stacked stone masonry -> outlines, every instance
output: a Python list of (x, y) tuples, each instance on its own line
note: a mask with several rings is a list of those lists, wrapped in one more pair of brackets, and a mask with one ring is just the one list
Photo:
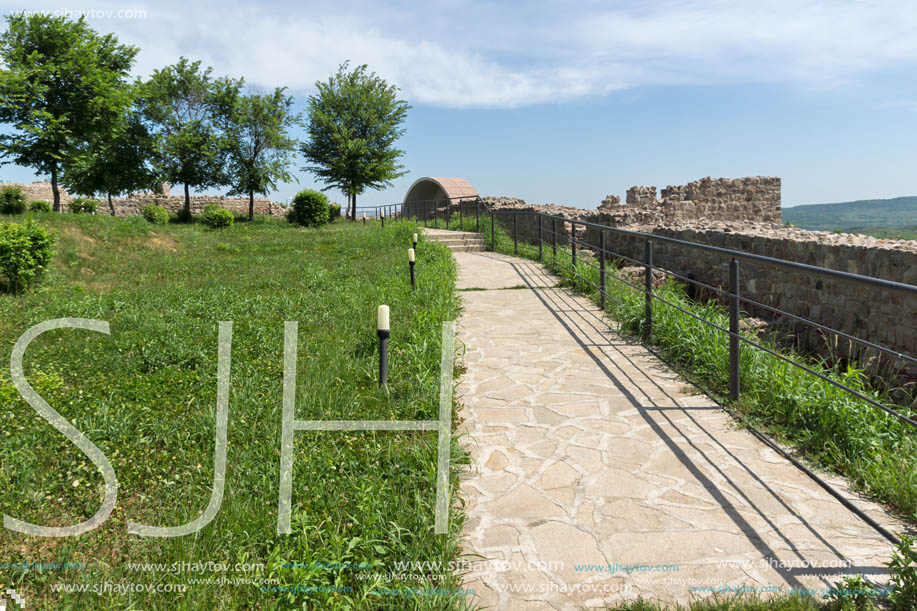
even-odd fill
[[(775, 177), (752, 177), (733, 179), (703, 179), (681, 186), (668, 186), (657, 200), (655, 187), (629, 188), (623, 205), (618, 196), (608, 195), (595, 211), (556, 205), (529, 205), (519, 198), (484, 197), (504, 230), (512, 233), (514, 215), (520, 242), (538, 243), (538, 215), (518, 213), (528, 211), (674, 238), (910, 284), (917, 285), (917, 241), (884, 240), (861, 235), (809, 231), (780, 224), (780, 179)], [(784, 268), (741, 261), (740, 290), (744, 297), (913, 356), (917, 351), (917, 298), (900, 292), (882, 290), (858, 283), (794, 272)], [(728, 287), (728, 258), (718, 254), (657, 241), (654, 245), (654, 264), (668, 271), (723, 289)], [(823, 335), (765, 310), (744, 304), (742, 309), (796, 335), (802, 347), (819, 350), (829, 358), (856, 356), (860, 364), (879, 363), (874, 353), (859, 351), (844, 340), (826, 347)], [(644, 257), (644, 240), (607, 230), (606, 248), (615, 253), (641, 262)], [(597, 251), (600, 237), (597, 228), (579, 225), (576, 232), (580, 247)], [(569, 243), (571, 222), (556, 221), (558, 245)], [(543, 218), (541, 239), (551, 242), (552, 221)], [(917, 373), (912, 366), (904, 376), (913, 382)]]
[[(112, 202), (115, 216), (127, 216), (141, 214), (144, 207), (153, 204), (163, 206), (169, 213), (176, 213), (184, 208), (184, 197), (169, 194), (140, 193), (124, 198), (113, 198)], [(234, 198), (222, 196), (192, 196), (190, 200), (192, 214), (200, 214), (205, 206), (212, 203), (229, 210), (235, 214), (247, 214), (249, 209), (249, 198)], [(50, 182), (34, 182), (30, 184), (0, 183), (0, 187), (11, 185), (22, 188), (28, 201), (38, 200), (53, 201), (53, 195)], [(264, 198), (254, 198), (255, 214), (277, 216), (283, 216), (286, 210), (284, 206)], [(100, 213), (110, 213), (108, 199), (98, 199)], [(67, 203), (73, 198), (60, 188), (61, 203), (66, 208)]]

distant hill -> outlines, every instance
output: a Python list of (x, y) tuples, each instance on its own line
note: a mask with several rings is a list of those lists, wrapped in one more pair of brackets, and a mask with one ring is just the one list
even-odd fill
[(805, 229), (874, 234), (878, 230), (897, 230), (884, 232), (889, 236), (912, 232), (917, 224), (917, 196), (888, 199), (863, 200), (839, 203), (794, 206), (782, 209), (782, 220)]

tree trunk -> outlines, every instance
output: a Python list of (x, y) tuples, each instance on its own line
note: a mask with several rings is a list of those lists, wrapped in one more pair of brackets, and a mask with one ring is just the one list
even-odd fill
[(249, 221), (254, 221), (254, 195), (253, 191), (249, 191)]
[(108, 201), (111, 213), (113, 217), (116, 215), (114, 206), (113, 204), (112, 195), (109, 191), (108, 196)]
[(189, 187), (186, 182), (184, 185), (184, 193), (185, 203), (184, 207), (186, 219), (190, 222), (191, 216), (190, 193)]
[(58, 171), (57, 164), (55, 161), (51, 166), (50, 172), (51, 176), (51, 182), (53, 198), (53, 210), (56, 212), (61, 212), (61, 203), (60, 192), (58, 186)]

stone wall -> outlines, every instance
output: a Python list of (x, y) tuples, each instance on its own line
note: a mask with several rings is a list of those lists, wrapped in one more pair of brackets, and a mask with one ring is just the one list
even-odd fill
[[(127, 216), (141, 214), (144, 207), (151, 204), (156, 204), (164, 207), (171, 213), (176, 213), (184, 208), (184, 196), (170, 195), (168, 185), (164, 185), (163, 192), (158, 194), (148, 193), (135, 194), (125, 198), (113, 198), (112, 202), (116, 216)], [(191, 196), (191, 214), (201, 214), (205, 205), (212, 203), (227, 209), (236, 214), (248, 214), (249, 198), (231, 198), (223, 196)], [(30, 184), (8, 183), (0, 183), (0, 187), (10, 185), (22, 187), (28, 201), (39, 200), (53, 202), (53, 195), (50, 182), (37, 181)], [(287, 208), (265, 198), (255, 198), (255, 213), (260, 215), (283, 216)], [(111, 213), (107, 198), (98, 199), (100, 213)], [(66, 212), (66, 206), (71, 198), (64, 189), (60, 188), (61, 201)]]
[[(514, 212), (540, 212), (602, 225), (685, 240), (909, 284), (917, 286), (917, 242), (884, 240), (858, 235), (808, 231), (780, 224), (780, 179), (775, 177), (753, 177), (736, 179), (702, 179), (685, 185), (663, 189), (661, 199), (656, 199), (656, 187), (634, 187), (627, 192), (625, 205), (617, 196), (609, 195), (595, 211), (554, 205), (529, 205), (517, 198), (484, 198), (496, 212), (495, 218), (512, 236)], [(786, 268), (741, 261), (740, 290), (744, 297), (910, 355), (917, 355), (917, 297), (852, 282), (793, 271)], [(654, 245), (655, 264), (663, 269), (715, 287), (727, 289), (729, 258), (715, 253), (657, 241)], [(802, 348), (816, 350), (828, 358), (856, 358), (860, 364), (879, 362), (874, 353), (864, 353), (844, 340), (827, 345), (823, 334), (761, 308), (743, 304), (743, 310), (796, 339)], [(612, 252), (640, 261), (644, 260), (644, 239), (606, 231), (606, 247)], [(538, 218), (536, 214), (516, 214), (519, 242), (537, 243), (539, 235)], [(598, 248), (599, 229), (578, 225), (577, 238), (586, 247)], [(567, 244), (571, 231), (570, 221), (557, 221), (558, 244)], [(541, 231), (544, 242), (551, 242), (551, 220), (542, 219)], [(917, 374), (913, 367), (905, 374), (912, 382)]]
[[(24, 184), (9, 182), (0, 182), (0, 188), (8, 186), (16, 186), (22, 189), (25, 194), (27, 201), (43, 200), (53, 204), (53, 195), (51, 183), (47, 181), (37, 181), (30, 184)], [(59, 187), (59, 191), (62, 203), (65, 207), (71, 198), (64, 190), (63, 188)]]

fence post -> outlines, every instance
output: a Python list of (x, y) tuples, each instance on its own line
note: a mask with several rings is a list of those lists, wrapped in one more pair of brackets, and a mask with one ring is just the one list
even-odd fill
[(652, 335), (653, 313), (653, 243), (650, 239), (645, 244), (645, 312), (644, 341), (649, 341)]
[(730, 396), (733, 401), (738, 401), (740, 394), (740, 340), (738, 335), (740, 330), (739, 291), (739, 263), (737, 259), (733, 258), (730, 263), (729, 273), (730, 291), (730, 316), (729, 381)]
[(575, 276), (577, 260), (576, 253), (576, 232), (575, 223), (571, 221), (571, 238), (572, 260), (573, 269), (574, 277), (574, 286), (576, 282)]
[(427, 202), (424, 202), (424, 217), (423, 221), (424, 223), (424, 227), (428, 227), (428, 219)]
[(446, 204), (447, 204), (446, 208), (445, 223), (445, 229), (449, 230), (450, 205), (450, 201), (446, 199)]
[(518, 233), (517, 224), (518, 212), (514, 211), (513, 216), (513, 230), (514, 250), (514, 254), (518, 254)]
[(606, 309), (606, 270), (605, 251), (606, 243), (604, 230), (600, 230), (600, 304), (603, 314)]
[(495, 234), (494, 213), (492, 209), (490, 216), (491, 216), (491, 224), (492, 252), (496, 252), (495, 245)]
[(475, 214), (476, 232), (480, 233), (480, 227), (479, 212), (480, 204), (476, 200), (475, 205)]
[(463, 203), (460, 199), (458, 203), (460, 225), (459, 230), (464, 231), (463, 216)]
[(552, 263), (556, 261), (557, 251), (557, 239), (556, 222), (556, 218), (552, 218), (552, 241), (553, 259)]
[(543, 248), (542, 241), (543, 243), (542, 220), (542, 216), (539, 212), (538, 215), (538, 259), (541, 263), (543, 259)]
[(437, 206), (436, 202), (433, 202), (434, 212), (433, 216), (434, 224), (434, 228), (438, 228), (437, 221)]

